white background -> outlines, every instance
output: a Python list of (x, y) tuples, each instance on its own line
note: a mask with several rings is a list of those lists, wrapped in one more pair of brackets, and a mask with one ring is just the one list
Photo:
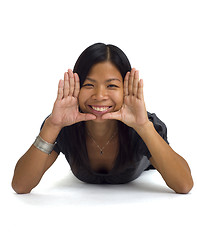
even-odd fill
[(196, 71), (197, 41), (196, 31), (197, 13), (196, 1), (188, 0), (157, 0), (141, 1), (123, 0), (119, 1), (61, 0), (36, 0), (32, 1), (24, 0), (0, 0), (0, 115), (1, 136), (0, 140), (1, 152), (1, 181), (1, 213), (0, 218), (3, 222), (0, 234), (3, 239), (36, 239), (133, 239), (183, 239), (196, 239), (197, 234), (192, 225), (196, 215), (196, 191), (195, 186), (189, 195), (183, 195), (175, 194), (167, 187), (157, 171), (150, 171), (145, 173), (138, 179), (132, 183), (120, 186), (95, 186), (84, 184), (73, 177), (65, 158), (61, 155), (51, 169), (46, 173), (39, 186), (28, 195), (19, 196), (14, 193), (10, 185), (15, 165), (17, 161), (33, 142), (39, 131), (40, 126), (45, 117), (50, 114), (56, 95), (58, 82), (68, 68), (73, 68), (75, 62), (81, 52), (90, 45), (97, 42), (102, 42), (116, 45), (124, 51), (130, 60), (132, 67), (139, 69), (145, 85), (144, 91), (147, 110), (155, 113), (168, 126), (168, 139), (172, 148), (187, 160), (191, 168), (194, 180), (196, 179), (196, 104), (197, 100), (196, 91), (197, 75)]

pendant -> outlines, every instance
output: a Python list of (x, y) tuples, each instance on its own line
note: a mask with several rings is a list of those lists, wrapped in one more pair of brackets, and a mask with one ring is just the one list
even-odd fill
[(101, 153), (102, 156), (103, 152), (102, 149), (100, 153)]

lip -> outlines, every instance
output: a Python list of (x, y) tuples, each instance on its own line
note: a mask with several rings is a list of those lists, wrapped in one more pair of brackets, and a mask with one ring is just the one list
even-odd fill
[[(98, 105), (88, 105), (88, 109), (91, 110), (89, 111), (95, 115), (99, 116), (103, 114), (111, 111), (112, 106), (108, 106)], [(104, 108), (108, 107), (106, 110), (102, 111), (98, 111), (92, 108), (92, 106), (95, 107)]]

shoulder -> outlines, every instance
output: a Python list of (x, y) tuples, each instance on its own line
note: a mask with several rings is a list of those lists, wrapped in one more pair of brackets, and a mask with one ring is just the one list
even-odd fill
[(154, 113), (151, 113), (147, 112), (149, 120), (153, 123), (154, 127), (161, 137), (169, 144), (168, 140), (167, 139), (167, 127), (165, 123)]
[(164, 122), (154, 113), (147, 112), (149, 120), (152, 122), (153, 122), (154, 125), (161, 125), (161, 126), (166, 128), (166, 126)]

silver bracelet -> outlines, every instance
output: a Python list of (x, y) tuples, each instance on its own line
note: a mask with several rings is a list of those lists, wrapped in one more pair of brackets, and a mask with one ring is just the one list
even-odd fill
[(43, 152), (48, 154), (49, 156), (53, 150), (56, 143), (52, 144), (47, 142), (44, 140), (38, 135), (34, 143), (33, 144), (35, 147)]

